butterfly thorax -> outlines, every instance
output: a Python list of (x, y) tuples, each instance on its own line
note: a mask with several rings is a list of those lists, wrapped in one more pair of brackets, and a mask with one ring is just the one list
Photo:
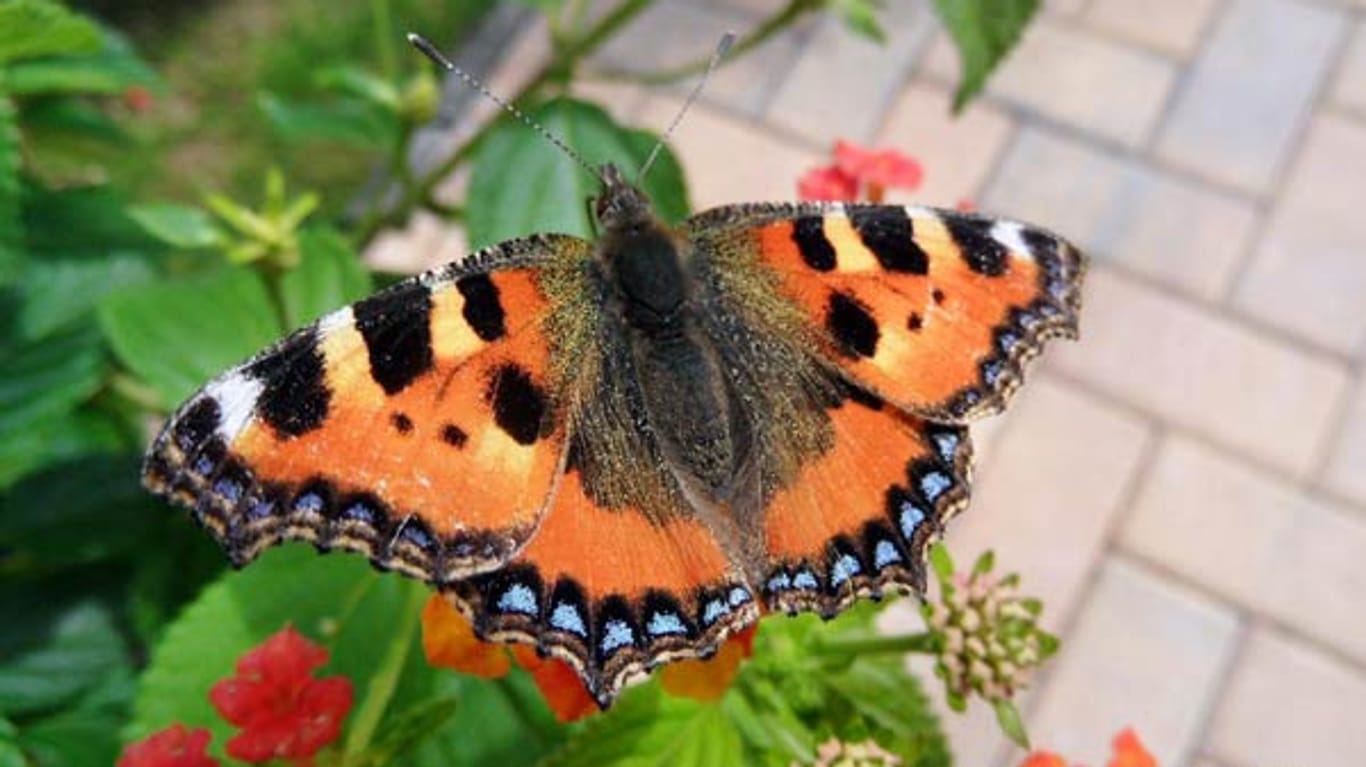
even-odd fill
[(721, 503), (730, 500), (742, 459), (748, 448), (745, 414), (736, 406), (716, 352), (701, 325), (691, 264), (683, 240), (655, 217), (644, 194), (624, 181), (613, 166), (604, 167), (605, 190), (596, 207), (603, 232), (597, 244), (598, 259), (612, 302), (619, 306), (619, 334), (628, 358), (622, 361), (630, 370), (660, 455), (688, 495), (702, 494), (702, 502)]

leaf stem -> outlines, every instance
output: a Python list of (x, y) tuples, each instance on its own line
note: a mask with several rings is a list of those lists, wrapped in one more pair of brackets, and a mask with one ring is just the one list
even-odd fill
[[(412, 644), (413, 633), (420, 623), (415, 619), (408, 621), (407, 630), (400, 632), (389, 644), (384, 653), (378, 660), (376, 671), (369, 681), (363, 700), (352, 718), (351, 725), (345, 744), (345, 762), (349, 764), (368, 747), (386, 711), (396, 689)], [(409, 588), (407, 604), (402, 614), (417, 616), (427, 595), (421, 588)]]
[(870, 636), (846, 638), (819, 638), (813, 649), (818, 655), (854, 655), (918, 653), (931, 654), (937, 650), (934, 635), (928, 631), (920, 633), (886, 636)]

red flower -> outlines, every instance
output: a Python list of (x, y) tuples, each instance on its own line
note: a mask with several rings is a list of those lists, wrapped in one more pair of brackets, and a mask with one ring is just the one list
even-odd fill
[[(1132, 728), (1126, 728), (1117, 735), (1112, 742), (1115, 754), (1107, 767), (1158, 767), (1156, 760), (1141, 743)], [(1028, 755), (1019, 767), (1067, 767), (1066, 762), (1061, 756), (1050, 752), (1037, 751)]]
[(206, 754), (205, 750), (211, 738), (210, 732), (206, 729), (187, 729), (183, 724), (175, 724), (125, 747), (117, 762), (117, 767), (218, 767), (218, 762)]
[(917, 161), (894, 149), (882, 150), (870, 150), (847, 141), (837, 141), (835, 149), (836, 164), (842, 172), (872, 187), (887, 188), (891, 187), (913, 190), (920, 186), (924, 171)]
[(842, 139), (836, 143), (834, 165), (809, 171), (798, 182), (798, 196), (804, 200), (833, 200), (850, 201), (862, 199), (877, 203), (882, 201), (887, 188), (917, 189), (922, 181), (923, 169), (917, 161), (897, 150), (870, 150)]
[(279, 758), (303, 763), (338, 737), (342, 722), (351, 708), (353, 692), (350, 681), (343, 677), (313, 678), (312, 673), (328, 662), (328, 652), (288, 626), (238, 659), (237, 677), (219, 681), (210, 692), (210, 700), (223, 718), (243, 730), (226, 744), (228, 755), (255, 764)]
[(798, 194), (800, 199), (822, 201), (853, 201), (858, 194), (858, 179), (848, 175), (835, 165), (809, 171), (798, 180)]

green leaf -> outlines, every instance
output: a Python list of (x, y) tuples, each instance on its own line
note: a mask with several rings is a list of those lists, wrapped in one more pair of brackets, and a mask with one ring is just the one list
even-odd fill
[(476, 767), (493, 764), (503, 767), (530, 767), (565, 741), (568, 729), (556, 721), (529, 675), (515, 670), (507, 677), (493, 682), (456, 674), (428, 669), (426, 675), (434, 678), (436, 690), (456, 698), (462, 703), (452, 720), (420, 745), (407, 763), (413, 767)]
[(99, 28), (88, 20), (67, 10), (58, 4), (47, 0), (9, 0), (0, 4), (0, 65), (20, 59), (69, 53), (94, 53), (102, 46)]
[(28, 96), (51, 93), (86, 93), (119, 94), (136, 85), (151, 87), (159, 86), (159, 78), (134, 52), (131, 46), (111, 30), (102, 29), (102, 50), (95, 54), (58, 56), (16, 62), (8, 69), (8, 87), (13, 94)]
[(0, 715), (8, 717), (52, 709), (67, 702), (96, 684), (118, 667), (126, 663), (123, 644), (105, 608), (86, 601), (69, 610), (53, 628), (51, 638), (46, 644), (22, 653), (0, 666)]
[(285, 323), (291, 327), (299, 327), (326, 313), (365, 296), (373, 290), (370, 278), (350, 244), (339, 233), (329, 228), (313, 227), (300, 232), (299, 239), (301, 262), (298, 267), (283, 274), (280, 281), (280, 290), (285, 312)]
[(954, 96), (953, 111), (958, 112), (981, 91), (988, 76), (1014, 46), (1038, 8), (1039, 0), (934, 0), (935, 9), (957, 47), (962, 65), (962, 79)]
[(111, 291), (150, 282), (155, 275), (148, 259), (132, 253), (112, 252), (100, 258), (51, 258), (31, 264), (26, 272), (24, 297), (16, 317), (16, 331), (21, 338), (37, 339), (80, 321), (93, 319), (93, 310), (103, 296)]
[(41, 339), (5, 342), (0, 341), (0, 441), (6, 440), (48, 418), (65, 414), (90, 397), (100, 385), (104, 369), (99, 334), (93, 326), (79, 325)]
[(886, 35), (879, 21), (878, 14), (883, 4), (881, 0), (829, 0), (829, 7), (840, 16), (847, 28), (851, 31), (877, 43), (885, 43)]
[(392, 716), (383, 731), (366, 753), (367, 763), (375, 765), (406, 763), (410, 761), (410, 754), (420, 746), (424, 740), (430, 738), (451, 720), (459, 708), (459, 700), (452, 696), (445, 696), (417, 704)]
[(141, 226), (148, 234), (173, 247), (190, 250), (214, 247), (222, 241), (223, 235), (210, 216), (200, 208), (176, 204), (163, 203), (133, 206), (128, 209), (128, 215)]
[(27, 477), (0, 498), (0, 548), (6, 550), (11, 566), (56, 567), (101, 560), (117, 554), (135, 552), (147, 541), (152, 527), (165, 512), (139, 485), (139, 461), (135, 456), (88, 456), (58, 464)]
[(1024, 723), (1016, 706), (1009, 700), (997, 700), (992, 702), (993, 707), (997, 721), (1002, 731), (1010, 740), (1023, 749), (1030, 749), (1030, 744)]
[(283, 332), (260, 276), (249, 270), (229, 268), (190, 278), (167, 281), (112, 293), (101, 302), (98, 315), (106, 337), (121, 361), (162, 395), (163, 403), (170, 405), (181, 401), (215, 375), (276, 339)]
[(23, 225), (27, 252), (36, 262), (40, 257), (103, 256), (111, 251), (162, 252), (165, 247), (145, 232), (142, 227), (129, 217), (121, 191), (111, 186), (96, 185), (50, 190), (28, 186), (24, 188), (23, 207)]
[(400, 100), (398, 89), (391, 83), (361, 68), (349, 64), (332, 66), (319, 70), (315, 75), (315, 79), (320, 87), (337, 91), (359, 97), (370, 103), (392, 112), (398, 109)]
[(12, 101), (4, 92), (5, 77), (0, 72), (0, 286), (8, 284), (17, 277), (23, 261), (22, 239), (23, 231), (20, 219), (20, 185), (19, 174), (21, 165), (20, 140), (17, 124), (17, 112)]
[(947, 547), (943, 542), (936, 542), (931, 548), (929, 554), (929, 560), (933, 569), (941, 583), (946, 583), (950, 582), (955, 570), (955, 566)]
[(119, 729), (123, 721), (119, 712), (104, 710), (63, 711), (27, 726), (19, 733), (17, 744), (31, 759), (33, 764), (45, 767), (78, 767), (113, 764), (119, 753)]
[[(411, 702), (432, 698), (432, 671), (425, 668), (418, 631), (418, 612), (429, 590), (421, 584), (394, 576), (375, 573), (362, 558), (351, 556), (320, 557), (308, 547), (294, 545), (270, 550), (249, 568), (228, 574), (206, 589), (164, 633), (141, 680), (126, 739), (135, 740), (176, 721), (214, 731), (213, 750), (220, 750), (232, 730), (214, 711), (206, 695), (216, 681), (231, 676), (239, 656), (291, 623), (300, 633), (329, 647), (331, 659), (319, 676), (341, 675), (351, 680), (357, 701), (343, 732), (350, 736), (377, 691), (386, 697), (377, 704), (380, 711), (403, 700), (391, 696), (396, 689), (412, 695)], [(399, 670), (406, 679), (421, 671), (423, 676), (395, 686), (378, 677)], [(403, 660), (397, 667), (379, 661), (395, 655)]]
[(130, 448), (129, 439), (120, 422), (110, 412), (87, 405), (72, 412), (59, 413), (36, 422), (0, 440), (0, 488), (4, 488), (39, 467), (56, 462), (94, 454), (109, 454)]
[(741, 767), (750, 763), (738, 730), (726, 719), (725, 711), (720, 705), (670, 697), (664, 694), (656, 683), (633, 688), (607, 712), (588, 721), (582, 733), (544, 763), (546, 767), (723, 767), (730, 765)]
[[(515, 121), (505, 120), (495, 127), (475, 152), (466, 209), (470, 241), (476, 248), (535, 232), (556, 232), (588, 237), (594, 231), (588, 216), (587, 200), (600, 194), (602, 184), (542, 136)], [(618, 125), (598, 106), (570, 99), (557, 99), (533, 111), (531, 116), (591, 163), (618, 163), (626, 177), (631, 179), (655, 143)], [(671, 157), (662, 157), (643, 186), (669, 218), (688, 208), (681, 173)]]
[(271, 126), (285, 141), (294, 142), (322, 140), (339, 142), (376, 150), (387, 148), (396, 140), (398, 127), (392, 116), (378, 110), (371, 104), (354, 99), (340, 99), (324, 104), (295, 103), (268, 92), (261, 92), (257, 98), (257, 105)]
[(993, 550), (989, 549), (981, 553), (974, 563), (972, 570), (972, 575), (979, 576), (988, 574), (994, 569), (995, 563), (995, 555)]

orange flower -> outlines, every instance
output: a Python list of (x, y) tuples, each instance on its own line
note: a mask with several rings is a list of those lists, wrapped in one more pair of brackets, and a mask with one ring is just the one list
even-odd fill
[(858, 195), (858, 180), (846, 174), (836, 165), (810, 170), (798, 180), (798, 193), (799, 199), (811, 201), (853, 201)]
[[(1112, 742), (1114, 754), (1107, 767), (1158, 767), (1156, 760), (1144, 747), (1132, 728), (1126, 728), (1115, 737)], [(1066, 761), (1060, 756), (1050, 752), (1038, 751), (1031, 753), (1019, 767), (1067, 767)]]
[(848, 141), (836, 142), (835, 155), (837, 167), (846, 174), (874, 188), (884, 188), (892, 187), (913, 190), (920, 186), (924, 171), (917, 161), (895, 149), (871, 150)]
[(753, 655), (753, 640), (758, 625), (754, 624), (731, 636), (711, 658), (679, 661), (664, 668), (661, 673), (661, 686), (672, 695), (707, 702), (718, 700), (723, 696), (737, 673), (742, 662)]
[[(425, 604), (422, 617), (424, 651), (431, 665), (494, 680), (505, 676), (511, 669), (508, 648), (501, 644), (483, 641), (477, 638), (469, 621), (444, 598), (434, 593)], [(511, 648), (513, 658), (529, 673), (557, 719), (565, 723), (580, 719), (598, 710), (598, 706), (573, 668), (561, 659), (539, 657), (534, 649), (520, 645)]]
[(1114, 756), (1108, 767), (1157, 767), (1157, 762), (1150, 752), (1143, 746), (1132, 728), (1126, 728), (1117, 735), (1112, 742), (1114, 750)]
[(429, 664), (484, 678), (502, 678), (510, 669), (510, 658), (501, 646), (480, 641), (474, 634), (471, 624), (445, 599), (434, 593), (427, 601), (422, 614), (424, 650)]
[(576, 670), (566, 662), (558, 658), (542, 658), (530, 647), (520, 645), (512, 647), (512, 654), (517, 661), (530, 675), (559, 722), (566, 723), (576, 721), (597, 712), (599, 708), (595, 700), (586, 688)]

